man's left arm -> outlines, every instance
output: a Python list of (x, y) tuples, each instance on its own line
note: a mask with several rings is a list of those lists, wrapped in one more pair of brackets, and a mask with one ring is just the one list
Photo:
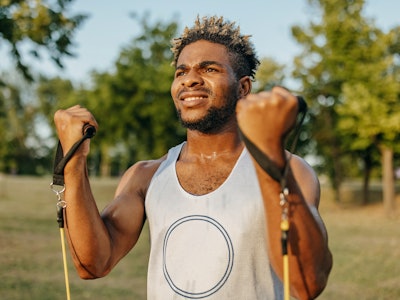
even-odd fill
[[(239, 126), (243, 134), (266, 156), (273, 167), (279, 170), (284, 170), (289, 163), (285, 177), (285, 187), (288, 192), (286, 196), (287, 218), (289, 222), (288, 241), (288, 250), (291, 294), (299, 299), (315, 299), (325, 288), (332, 265), (332, 256), (328, 247), (327, 234), (325, 227), (318, 211), (320, 195), (320, 188), (318, 178), (310, 166), (302, 159), (289, 153), (284, 150), (284, 142), (287, 135), (294, 126), (298, 110), (297, 99), (286, 90), (277, 86), (270, 92), (265, 92), (250, 95), (238, 102), (237, 115)], [(268, 174), (253, 158), (262, 192), (267, 223), (269, 247), (269, 252), (271, 263), (278, 275), (282, 278), (283, 272), (281, 238), (282, 204), (280, 196), (282, 189), (281, 183)]]
[[(318, 211), (319, 194), (319, 186), (318, 181), (311, 169), (299, 157), (292, 157), (289, 170), (286, 176), (286, 187), (289, 193), (285, 196), (287, 200), (289, 228), (288, 233), (288, 252), (290, 271), (290, 283), (292, 295), (299, 299), (315, 299), (325, 288), (332, 264), (332, 257), (328, 247), (327, 233), (325, 227)], [(264, 201), (264, 205), (267, 222), (269, 246), (269, 253), (272, 265), (282, 279), (283, 271), (281, 237), (282, 208), (280, 202), (281, 186), (269, 177), (257, 164), (256, 168)]]

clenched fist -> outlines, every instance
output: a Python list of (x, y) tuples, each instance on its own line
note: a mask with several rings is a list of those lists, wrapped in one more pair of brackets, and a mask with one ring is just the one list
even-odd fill
[(284, 142), (287, 135), (295, 125), (298, 111), (298, 102), (297, 97), (284, 88), (280, 87), (274, 87), (271, 91), (263, 92), (256, 94), (250, 94), (239, 101), (236, 109), (238, 124), (243, 134), (247, 136), (253, 143), (273, 161), (279, 166), (285, 165)]
[[(77, 105), (64, 110), (58, 110), (54, 116), (54, 120), (58, 135), (63, 149), (64, 155), (68, 152), (72, 145), (82, 138), (83, 131), (83, 127), (87, 124), (94, 126), (97, 131), (98, 125), (94, 117), (87, 109), (80, 106), (81, 105)], [(88, 138), (78, 150), (79, 153), (87, 156), (89, 152), (89, 140)]]

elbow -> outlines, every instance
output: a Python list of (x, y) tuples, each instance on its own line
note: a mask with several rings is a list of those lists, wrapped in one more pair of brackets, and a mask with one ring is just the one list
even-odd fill
[(94, 252), (87, 254), (82, 254), (79, 256), (74, 252), (72, 252), (73, 263), (79, 277), (86, 280), (101, 278), (105, 276), (110, 272), (112, 268), (111, 257), (100, 253), (94, 253)]
[(309, 299), (314, 299), (322, 293), (325, 289), (328, 283), (328, 279), (333, 265), (332, 255), (329, 251), (329, 257), (327, 263), (323, 269), (321, 270), (316, 283), (315, 288), (312, 292), (312, 297)]
[(97, 266), (93, 266), (85, 265), (81, 263), (77, 264), (75, 264), (75, 267), (80, 278), (86, 280), (91, 280), (104, 277), (105, 276), (110, 272), (110, 268), (101, 268)]
[(314, 282), (308, 285), (307, 294), (307, 295), (308, 296), (299, 298), (300, 299), (306, 299), (308, 300), (315, 299), (323, 292), (327, 285), (328, 279), (329, 274), (323, 273), (325, 274), (321, 274), (318, 279)]
[(77, 272), (79, 277), (82, 279), (87, 280), (91, 280), (95, 279), (100, 278), (100, 277), (86, 271), (87, 270), (81, 271), (83, 270), (78, 270)]
[(333, 265), (333, 260), (332, 255), (330, 251), (328, 251), (324, 261), (314, 273), (310, 276), (306, 275), (304, 279), (303, 284), (299, 285), (299, 287), (294, 294), (295, 298), (301, 300), (310, 300), (315, 299), (323, 292), (327, 285), (329, 276)]

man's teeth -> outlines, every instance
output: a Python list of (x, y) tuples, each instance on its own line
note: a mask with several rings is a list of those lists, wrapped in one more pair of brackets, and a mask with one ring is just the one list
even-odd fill
[(191, 101), (200, 100), (204, 98), (205, 97), (188, 97), (183, 100), (185, 101)]

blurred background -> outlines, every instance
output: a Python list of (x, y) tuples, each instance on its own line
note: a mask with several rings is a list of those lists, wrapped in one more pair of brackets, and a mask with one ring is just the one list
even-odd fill
[[(83, 105), (93, 112), (100, 126), (99, 130), (91, 145), (89, 167), (95, 193), (99, 195), (99, 210), (110, 200), (119, 177), (135, 161), (160, 157), (171, 147), (185, 139), (185, 132), (178, 123), (169, 90), (174, 71), (171, 65), (170, 40), (179, 35), (185, 26), (191, 26), (198, 15), (220, 15), (239, 24), (242, 33), (251, 35), (261, 63), (254, 85), (254, 92), (268, 89), (278, 83), (305, 97), (309, 107), (296, 152), (301, 155), (317, 170), (323, 188), (322, 215), (326, 221), (336, 263), (329, 284), (321, 299), (395, 299), (400, 297), (400, 234), (398, 206), (400, 187), (400, 22), (400, 2), (396, 0), (303, 0), (205, 1), (193, 3), (189, 1), (124, 0), (113, 3), (104, 1), (38, 0), (2, 0), (0, 4), (0, 269), (0, 295), (2, 299), (63, 299), (63, 291), (56, 224), (53, 218), (52, 194), (48, 189), (57, 140), (54, 130), (53, 115), (56, 110), (78, 104)], [(71, 269), (73, 287), (78, 299), (108, 298), (117, 293), (116, 299), (132, 299), (131, 289), (140, 290), (135, 299), (145, 299), (146, 259), (148, 247), (145, 233), (143, 245), (128, 256), (125, 264), (99, 283), (90, 283), (79, 280)]]

